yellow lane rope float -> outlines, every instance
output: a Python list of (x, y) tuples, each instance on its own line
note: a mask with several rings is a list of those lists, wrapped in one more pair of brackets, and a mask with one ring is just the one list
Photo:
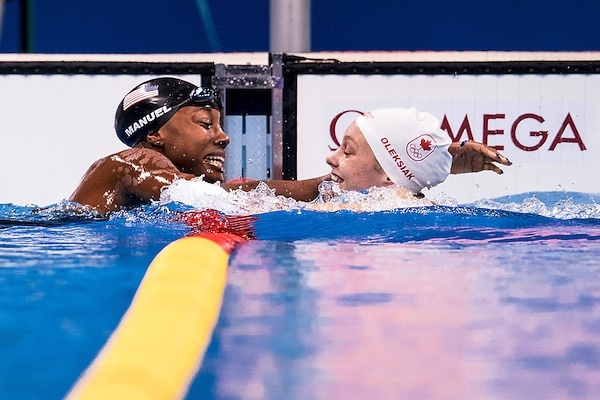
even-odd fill
[(67, 399), (175, 399), (184, 397), (200, 365), (219, 315), (226, 280), (229, 255), (235, 244), (244, 240), (236, 235), (220, 233), (195, 235), (176, 240), (164, 248), (152, 261), (127, 311), (106, 344), (68, 394)]

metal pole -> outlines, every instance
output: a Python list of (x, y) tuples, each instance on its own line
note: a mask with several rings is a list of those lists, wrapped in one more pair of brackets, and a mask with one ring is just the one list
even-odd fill
[(283, 179), (283, 91), (283, 66), (282, 53), (272, 54), (272, 77), (273, 81), (272, 96), (272, 114), (271, 118), (272, 122), (272, 173), (271, 175), (272, 179)]
[(20, 3), (21, 11), (20, 9), (21, 37), (21, 53), (34, 53), (34, 34), (33, 11), (33, 0), (21, 0)]
[(275, 53), (300, 52), (309, 52), (311, 39), (311, 0), (270, 0), (270, 52)]

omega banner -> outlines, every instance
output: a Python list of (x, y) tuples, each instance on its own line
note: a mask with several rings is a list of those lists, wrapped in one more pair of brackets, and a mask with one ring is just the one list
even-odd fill
[(298, 76), (297, 130), (297, 174), (300, 179), (326, 174), (330, 171), (324, 160), (331, 150), (337, 148), (349, 123), (361, 112), (384, 107), (415, 107), (419, 110), (430, 112), (440, 119), (441, 127), (454, 141), (475, 140), (493, 147), (509, 158), (514, 165), (502, 168), (505, 172), (502, 176), (486, 171), (475, 174), (452, 175), (443, 183), (425, 193), (430, 198), (446, 194), (461, 203), (528, 192), (549, 191), (600, 193), (600, 134), (599, 130), (600, 94), (600, 75), (591, 74), (553, 75), (302, 75)]

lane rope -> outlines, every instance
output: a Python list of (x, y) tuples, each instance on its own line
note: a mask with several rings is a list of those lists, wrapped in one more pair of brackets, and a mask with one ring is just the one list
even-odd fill
[(224, 233), (205, 233), (179, 239), (166, 246), (152, 261), (128, 309), (108, 341), (68, 394), (66, 399), (175, 399), (184, 397), (191, 382), (198, 370), (218, 319), (227, 277), (229, 255), (236, 244), (245, 241), (237, 235)]

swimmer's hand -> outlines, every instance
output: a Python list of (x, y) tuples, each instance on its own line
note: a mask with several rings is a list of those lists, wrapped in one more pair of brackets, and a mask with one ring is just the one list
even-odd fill
[(478, 172), (485, 170), (491, 170), (498, 174), (503, 174), (503, 170), (498, 167), (497, 163), (508, 166), (513, 165), (507, 158), (492, 148), (482, 143), (474, 141), (464, 141), (462, 142), (453, 142), (450, 146), (448, 150), (452, 156), (451, 174), (456, 174)]

